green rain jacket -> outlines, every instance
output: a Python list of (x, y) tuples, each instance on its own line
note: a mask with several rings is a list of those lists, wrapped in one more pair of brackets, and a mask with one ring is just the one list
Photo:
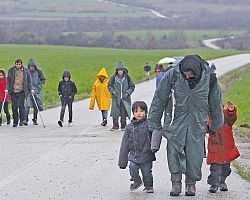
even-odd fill
[[(116, 73), (110, 77), (110, 79), (108, 83), (108, 88), (111, 94), (112, 94), (112, 98), (111, 117), (115, 117), (115, 118), (120, 116), (120, 105), (121, 101), (122, 101), (126, 109), (128, 118), (130, 119), (131, 117), (131, 94), (134, 92), (135, 86), (131, 78), (128, 74), (128, 70), (127, 69), (122, 63), (118, 63), (116, 67)], [(124, 72), (124, 76), (121, 78), (118, 77), (117, 71), (118, 69), (122, 69)]]
[[(191, 162), (196, 166), (201, 167), (204, 150), (204, 141), (208, 117), (208, 113), (210, 113), (212, 123), (209, 130), (217, 130), (222, 126), (224, 118), (223, 117), (221, 96), (220, 87), (217, 80), (210, 92), (209, 87), (210, 75), (212, 72), (209, 66), (202, 64), (201, 78), (196, 86), (191, 90), (185, 79), (181, 73), (178, 65), (166, 72), (165, 76), (163, 77), (156, 90), (150, 108), (148, 118), (149, 131), (163, 129), (163, 135), (168, 141), (174, 149), (174, 151), (178, 151), (180, 156), (185, 159), (180, 159), (181, 166), (177, 166), (171, 160), (171, 152), (168, 152), (168, 158), (169, 168), (171, 173), (176, 173), (180, 170), (184, 173), (186, 173), (187, 154)], [(198, 176), (194, 175), (194, 179), (198, 180), (202, 177), (200, 172)], [(164, 123), (162, 127), (161, 123), (161, 119), (164, 112)], [(190, 153), (184, 148), (191, 147), (192, 151)], [(173, 107), (173, 101), (175, 105)]]

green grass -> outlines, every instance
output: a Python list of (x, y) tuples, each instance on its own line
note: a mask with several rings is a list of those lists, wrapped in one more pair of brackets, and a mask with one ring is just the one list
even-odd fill
[(240, 165), (241, 164), (236, 161), (233, 161), (233, 165), (236, 169), (238, 174), (244, 179), (250, 182), (250, 169), (249, 167)]
[(6, 69), (14, 65), (15, 58), (22, 58), (25, 66), (29, 58), (33, 58), (37, 61), (38, 65), (42, 68), (47, 79), (45, 87), (43, 91), (45, 108), (49, 108), (58, 105), (59, 101), (57, 90), (58, 83), (64, 70), (70, 70), (72, 75), (72, 79), (76, 82), (79, 92), (76, 99), (82, 99), (88, 96), (91, 91), (92, 84), (96, 78), (96, 75), (102, 66), (106, 67), (109, 76), (113, 74), (115, 66), (118, 61), (123, 61), (129, 70), (129, 73), (135, 82), (141, 82), (144, 78), (143, 68), (146, 62), (150, 63), (153, 66), (160, 59), (167, 56), (183, 56), (187, 54), (199, 54), (206, 59), (211, 59), (234, 54), (243, 53), (239, 51), (227, 50), (193, 49), (175, 50), (131, 50), (115, 49), (93, 48), (69, 47), (64, 46), (32, 45), (0, 45), (1, 64), (0, 68), (4, 67)]
[(235, 121), (235, 125), (240, 132), (246, 134), (250, 137), (250, 128), (244, 128), (239, 126), (246, 124), (250, 125), (250, 108), (249, 104), (250, 90), (250, 65), (247, 65), (243, 67), (227, 74), (223, 76), (220, 80), (222, 84), (223, 98), (223, 102), (230, 100), (234, 103), (235, 103), (238, 109), (238, 118), (236, 122)]

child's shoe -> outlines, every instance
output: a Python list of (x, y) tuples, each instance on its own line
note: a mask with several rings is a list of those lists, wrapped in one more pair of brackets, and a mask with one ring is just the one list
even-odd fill
[(132, 191), (137, 190), (141, 185), (142, 187), (142, 181), (133, 181), (130, 186), (130, 191)]
[(73, 122), (68, 122), (68, 126), (70, 127), (73, 126)]
[(101, 126), (106, 126), (107, 124), (107, 119), (104, 119), (102, 123), (101, 122)]
[(119, 130), (119, 127), (117, 127), (113, 126), (110, 130), (111, 131)]
[(23, 123), (26, 127), (28, 125), (28, 121), (26, 120), (24, 120)]
[(143, 192), (148, 193), (154, 193), (154, 191), (153, 187), (145, 187), (143, 190)]
[(218, 186), (214, 185), (211, 185), (208, 191), (211, 193), (216, 193), (218, 189)]
[(37, 120), (38, 119), (32, 119), (33, 123), (33, 125), (38, 125)]
[(227, 177), (220, 177), (219, 188), (220, 186), (220, 191), (228, 191), (227, 184), (226, 185), (225, 181)]
[(63, 125), (63, 121), (59, 120), (58, 123), (58, 124), (61, 128)]

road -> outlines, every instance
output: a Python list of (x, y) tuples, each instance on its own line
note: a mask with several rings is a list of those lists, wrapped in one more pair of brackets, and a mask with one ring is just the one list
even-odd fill
[[(157, 154), (157, 160), (154, 164), (153, 172), (155, 194), (144, 194), (141, 187), (137, 192), (129, 192), (129, 177), (128, 170), (120, 170), (117, 166), (117, 160), (120, 142), (123, 133), (121, 131), (109, 132), (111, 119), (110, 118), (108, 127), (100, 127), (101, 116), (98, 110), (92, 111), (88, 110), (89, 99), (77, 102), (73, 105), (74, 113), (74, 127), (69, 127), (65, 126), (61, 128), (57, 125), (60, 108), (51, 109), (41, 112), (47, 127), (29, 125), (26, 127), (20, 127), (14, 128), (3, 125), (0, 129), (0, 200), (45, 200), (49, 199), (63, 200), (98, 199), (113, 200), (168, 199), (170, 198), (169, 193), (171, 187), (165, 152), (166, 142), (164, 138), (160, 151)], [(239, 177), (234, 170), (228, 180), (229, 191), (215, 194), (209, 194), (206, 179), (209, 173), (209, 169), (204, 159), (203, 168), (203, 177), (201, 181), (197, 183), (197, 195), (191, 199), (233, 199), (244, 200), (250, 198), (250, 184)], [(217, 67), (218, 75), (250, 62), (250, 54), (246, 54), (213, 60)], [(155, 88), (155, 80), (151, 80), (137, 85), (133, 96), (133, 100), (144, 100), (150, 104)], [(178, 199), (186, 199), (183, 192)]]

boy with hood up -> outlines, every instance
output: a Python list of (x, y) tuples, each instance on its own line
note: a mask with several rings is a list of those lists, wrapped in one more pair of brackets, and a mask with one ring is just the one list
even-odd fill
[(63, 80), (60, 81), (58, 87), (58, 92), (61, 100), (61, 104), (60, 121), (59, 119), (58, 124), (61, 128), (63, 126), (63, 122), (65, 111), (66, 106), (68, 105), (69, 116), (68, 125), (71, 126), (72, 126), (72, 104), (74, 100), (74, 97), (77, 92), (77, 89), (75, 84), (71, 79), (71, 75), (69, 71), (64, 71), (62, 78)]
[[(2, 108), (4, 108), (4, 113), (5, 111), (7, 121), (7, 125), (11, 124), (10, 123), (10, 114), (8, 108), (8, 104), (11, 100), (11, 99), (10, 95), (5, 93), (7, 81), (6, 75), (4, 70), (2, 69), (0, 69), (0, 114), (1, 112), (0, 119), (0, 127), (2, 124)], [(5, 96), (6, 94), (6, 98)]]
[(94, 84), (93, 84), (91, 97), (89, 107), (89, 109), (93, 110), (94, 109), (95, 101), (96, 100), (99, 110), (101, 110), (103, 121), (101, 124), (102, 126), (106, 126), (107, 125), (107, 121), (108, 111), (110, 109), (111, 99), (111, 95), (108, 89), (108, 85), (107, 85), (109, 80), (108, 75), (104, 67), (98, 72), (97, 77), (97, 78)]
[(116, 69), (115, 74), (112, 75), (108, 83), (108, 88), (112, 96), (111, 117), (113, 117), (113, 127), (109, 130), (111, 131), (118, 130), (119, 128), (118, 120), (119, 116), (121, 117), (120, 122), (121, 120), (121, 130), (124, 131), (126, 126), (126, 117), (131, 118), (131, 94), (134, 92), (135, 86), (131, 78), (128, 74), (128, 71), (125, 65), (121, 62), (119, 62), (116, 67)]
[[(34, 88), (35, 91), (33, 95), (32, 97), (32, 94), (29, 94), (26, 101), (24, 126), (25, 125), (28, 125), (28, 118), (29, 112), (31, 107), (33, 107), (33, 117), (32, 122), (33, 120), (33, 125), (38, 125), (37, 120), (37, 118), (38, 110), (41, 111), (43, 110), (42, 93), (41, 91), (44, 86), (46, 79), (41, 69), (38, 68), (38, 66), (33, 58), (31, 58), (28, 63), (28, 69), (30, 73), (31, 77), (32, 84)], [(37, 109), (36, 105), (34, 101), (33, 97), (34, 95), (35, 100), (37, 104), (38, 105), (38, 109)]]

